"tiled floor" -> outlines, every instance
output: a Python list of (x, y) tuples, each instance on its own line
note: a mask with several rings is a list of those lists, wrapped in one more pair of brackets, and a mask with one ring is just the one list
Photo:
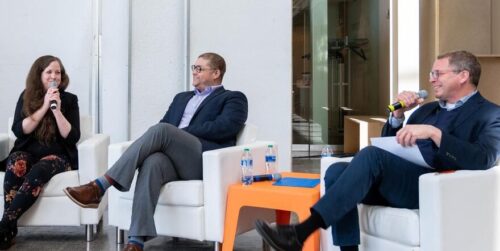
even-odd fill
[[(114, 227), (105, 225), (94, 241), (90, 242), (85, 242), (84, 227), (28, 227), (20, 228), (19, 234), (16, 240), (16, 244), (8, 250), (39, 251), (54, 251), (58, 250), (63, 251), (95, 250), (96, 251), (106, 250), (119, 251), (123, 249), (124, 244), (116, 244), (115, 233)], [(161, 236), (146, 243), (145, 249), (152, 251), (167, 250), (185, 251), (196, 250), (205, 251), (214, 250), (213, 244), (206, 242), (202, 242), (183, 239), (175, 240), (169, 237)], [(260, 250), (262, 243), (260, 238), (255, 231), (251, 231), (242, 235), (237, 238), (234, 250), (243, 251)]]
[[(85, 242), (85, 231), (84, 227), (21, 227), (14, 246), (8, 250), (45, 251), (55, 251), (59, 250), (64, 251), (68, 251), (90, 250), (94, 251), (109, 250), (118, 251), (123, 249), (123, 244), (117, 246), (115, 235), (115, 228), (106, 224), (107, 222), (105, 217), (104, 225), (94, 241), (90, 242)], [(145, 249), (149, 251), (158, 250), (174, 250), (178, 251), (199, 250), (213, 250), (214, 248), (212, 243), (194, 241), (182, 239), (178, 240), (174, 240), (170, 237), (160, 236), (146, 243)], [(262, 250), (262, 241), (255, 231), (251, 231), (237, 237), (234, 250), (239, 251), (245, 251)], [(308, 158), (294, 158), (292, 171), (300, 172), (319, 173), (319, 158), (310, 159)]]

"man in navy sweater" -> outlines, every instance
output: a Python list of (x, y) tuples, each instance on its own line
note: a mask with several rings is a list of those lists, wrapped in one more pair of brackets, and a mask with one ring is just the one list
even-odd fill
[(301, 250), (302, 245), (308, 236), (320, 227), (325, 229), (331, 225), (334, 243), (343, 251), (357, 250), (360, 243), (360, 237), (357, 210), (357, 203), (414, 209), (418, 209), (418, 179), (420, 175), (445, 169), (462, 170), (484, 170), (493, 166), (500, 153), (500, 107), (484, 99), (477, 90), (481, 71), (481, 67), (476, 57), (467, 51), (457, 51), (441, 55), (436, 59), (429, 77), (432, 88), (438, 101), (428, 103), (419, 108), (409, 117), (407, 124), (403, 126), (404, 112), (410, 110), (424, 101), (413, 92), (401, 92), (396, 99), (405, 103), (406, 107), (392, 112), (382, 131), (382, 136), (396, 136), (397, 142), (403, 146), (417, 145), (430, 168), (417, 165), (381, 149), (374, 147), (366, 147), (359, 152), (350, 163), (336, 163), (329, 167), (325, 175), (325, 194), (311, 209), (311, 216), (301, 223), (294, 225), (279, 225), (274, 229), (261, 220), (256, 222), (257, 230), (264, 240), (277, 250)]
[(78, 205), (85, 208), (97, 208), (106, 190), (111, 186), (121, 191), (129, 191), (136, 169), (139, 170), (134, 194), (131, 225), (129, 231), (129, 241), (124, 251), (143, 250), (144, 242), (156, 236), (156, 230), (153, 216), (155, 208), (159, 198), (160, 189), (165, 183), (176, 180), (202, 180), (202, 152), (235, 145), (237, 133), (242, 129), (247, 118), (248, 109), (246, 96), (242, 92), (226, 90), (222, 85), (222, 81), (226, 68), (225, 60), (216, 53), (205, 53), (200, 55), (192, 67), (194, 91), (183, 92), (176, 95), (165, 115), (160, 122), (150, 128), (130, 146), (116, 163), (107, 171), (105, 175), (85, 185), (65, 189), (65, 193)]

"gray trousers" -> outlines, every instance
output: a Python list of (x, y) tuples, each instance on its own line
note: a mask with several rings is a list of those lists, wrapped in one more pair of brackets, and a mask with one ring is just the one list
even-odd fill
[(151, 127), (127, 149), (117, 162), (108, 170), (106, 174), (115, 181), (114, 186), (121, 191), (129, 191), (136, 169), (138, 169), (138, 173), (136, 187), (134, 193), (131, 224), (129, 231), (129, 236), (144, 236), (146, 240), (157, 236), (154, 220), (154, 213), (159, 197), (160, 189), (165, 183), (176, 180), (187, 180), (202, 179), (202, 146), (199, 140), (194, 136), (172, 125), (165, 123), (160, 123)]

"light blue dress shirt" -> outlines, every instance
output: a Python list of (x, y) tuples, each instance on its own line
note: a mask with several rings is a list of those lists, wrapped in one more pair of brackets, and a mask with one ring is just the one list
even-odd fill
[(216, 89), (222, 87), (222, 85), (219, 85), (215, 86), (211, 86), (204, 88), (206, 89), (200, 92), (199, 90), (195, 89), (194, 92), (195, 95), (189, 100), (184, 111), (181, 121), (178, 127), (179, 128), (184, 128), (188, 126), (196, 111), (205, 98), (209, 96)]

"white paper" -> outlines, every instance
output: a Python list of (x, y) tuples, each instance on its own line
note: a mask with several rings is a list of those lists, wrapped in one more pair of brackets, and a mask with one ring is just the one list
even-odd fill
[(381, 137), (371, 138), (371, 143), (372, 145), (387, 151), (407, 160), (415, 164), (426, 167), (431, 168), (425, 161), (417, 145), (412, 146), (404, 147), (398, 144), (394, 136), (392, 137)]

